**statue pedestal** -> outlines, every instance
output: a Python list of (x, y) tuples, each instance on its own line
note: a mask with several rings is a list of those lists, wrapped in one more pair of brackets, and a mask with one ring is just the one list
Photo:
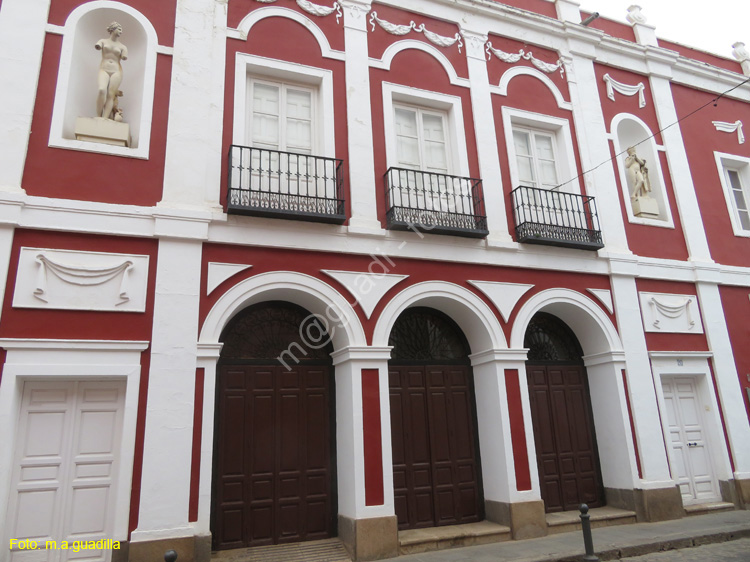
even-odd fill
[(126, 123), (118, 122), (100, 117), (88, 118), (79, 117), (76, 121), (75, 132), (76, 139), (89, 142), (93, 142), (126, 147), (130, 147), (130, 138), (129, 125)]
[(632, 209), (634, 216), (645, 218), (649, 218), (658, 219), (660, 212), (658, 202), (657, 200), (647, 196), (643, 196), (641, 197), (631, 198)]

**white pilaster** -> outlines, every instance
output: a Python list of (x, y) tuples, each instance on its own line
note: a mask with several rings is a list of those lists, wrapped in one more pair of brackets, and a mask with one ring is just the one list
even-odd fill
[(705, 231), (680, 126), (677, 122), (679, 118), (674, 103), (670, 80), (671, 73), (669, 67), (665, 64), (649, 61), (652, 71), (650, 82), (654, 103), (660, 128), (670, 126), (661, 132), (665, 148), (676, 201), (681, 220), (683, 232), (687, 246), (690, 260), (700, 262), (712, 262)]
[(670, 473), (663, 435), (658, 430), (661, 426), (659, 412), (645, 336), (643, 331), (640, 307), (635, 279), (634, 275), (617, 274), (614, 270), (611, 279), (615, 309), (625, 356), (626, 375), (630, 394), (633, 420), (640, 453), (643, 480), (640, 485), (655, 487), (670, 487), (674, 485)]
[(593, 61), (594, 49), (592, 44), (571, 38), (570, 43), (570, 52), (566, 56), (566, 73), (569, 85), (582, 168), (591, 171), (583, 176), (587, 194), (595, 197), (599, 218), (605, 244), (605, 251), (612, 253), (630, 254), (618, 195), (614, 165), (605, 165), (593, 170), (596, 166), (611, 159), (607, 130), (601, 104)]
[(0, 177), (0, 191), (22, 191), (21, 183), (31, 130), (31, 126), (44, 45), (50, 0), (4, 0), (0, 12), (0, 72), (4, 85), (0, 90)]
[[(350, 347), (332, 353), (335, 370), (336, 398), (336, 435), (338, 503), (339, 514), (352, 519), (358, 519), (391, 516), (395, 514), (393, 487), (392, 454), (388, 376), (388, 360), (390, 356), (390, 348), (368, 347)], [(379, 506), (367, 506), (365, 495), (364, 437), (362, 394), (362, 369), (377, 369), (379, 373), (380, 405), (384, 503)]]
[(655, 32), (655, 27), (646, 23), (646, 17), (641, 11), (641, 7), (637, 5), (631, 5), (628, 9), (628, 13), (626, 17), (633, 27), (637, 42), (642, 45), (659, 46)]
[(361, 232), (382, 233), (382, 227), (377, 218), (376, 191), (376, 183), (374, 165), (374, 153), (369, 71), (367, 20), (366, 16), (372, 6), (369, 0), (340, 0), (344, 13), (345, 42), (346, 58), (345, 62), (346, 82), (348, 145), (349, 194), (351, 214), (349, 221), (349, 232)]
[(222, 133), (223, 127), (227, 7), (227, 0), (179, 0), (177, 7), (165, 163), (163, 198), (160, 205), (171, 207), (202, 207), (207, 205), (218, 207), (222, 158)]
[(735, 466), (735, 472), (738, 478), (750, 479), (750, 427), (744, 403), (743, 391), (740, 385), (732, 348), (724, 314), (719, 287), (716, 283), (699, 281), (696, 284), (704, 328), (710, 349), (713, 353), (714, 376), (724, 417), (724, 421)]
[(192, 535), (192, 528), (188, 523), (194, 411), (194, 401), (198, 330), (202, 244), (201, 240), (184, 240), (173, 238), (162, 238), (159, 243), (147, 406), (140, 508), (138, 527), (132, 535), (134, 541), (160, 538), (166, 532), (168, 536)]
[[(485, 500), (506, 503), (532, 501), (541, 499), (533, 431), (533, 425), (527, 388), (525, 364), (527, 350), (509, 350), (489, 350), (471, 356), (474, 379), (484, 494)], [(531, 482), (531, 490), (518, 491), (506, 385), (505, 370), (518, 370), (519, 384), (529, 467)]]
[(497, 133), (496, 129), (487, 69), (487, 62), (484, 47), (487, 40), (487, 34), (470, 30), (462, 27), (461, 33), (466, 42), (466, 51), (477, 149), (489, 235), (488, 244), (497, 243), (507, 244), (513, 242), (509, 233), (498, 153)]

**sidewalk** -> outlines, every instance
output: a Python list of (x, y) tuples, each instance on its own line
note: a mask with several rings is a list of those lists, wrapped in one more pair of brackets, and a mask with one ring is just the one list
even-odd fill
[[(742, 510), (687, 517), (679, 520), (655, 523), (645, 523), (597, 528), (592, 531), (596, 555), (603, 561), (641, 555), (659, 551), (690, 547), (742, 538), (750, 537), (750, 511)], [(579, 562), (584, 552), (582, 533), (579, 531), (548, 536), (544, 538), (507, 542), (437, 551), (398, 557), (389, 560), (396, 562)]]

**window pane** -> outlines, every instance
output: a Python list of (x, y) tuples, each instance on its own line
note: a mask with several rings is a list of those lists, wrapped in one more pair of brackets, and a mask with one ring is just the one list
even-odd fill
[(554, 160), (554, 153), (552, 139), (550, 136), (542, 134), (535, 134), (536, 153), (538, 158), (548, 160)]
[(256, 113), (261, 113), (279, 116), (279, 87), (272, 85), (258, 83), (254, 83), (253, 94), (253, 111)]
[(742, 185), (740, 179), (739, 174), (736, 170), (727, 170), (727, 174), (731, 187), (736, 190), (742, 190)]
[(444, 142), (444, 121), (441, 115), (423, 114), (423, 123), (424, 139), (427, 141), (435, 141)]
[(287, 119), (287, 150), (293, 152), (303, 153), (307, 154), (311, 152), (312, 144), (312, 124), (310, 121), (291, 119)]
[(523, 186), (535, 187), (536, 183), (534, 174), (533, 165), (531, 157), (517, 155), (517, 160), (519, 180)]
[(397, 146), (397, 152), (398, 164), (403, 166), (419, 168), (420, 166), (419, 150), (417, 134), (417, 112), (401, 108), (395, 108), (395, 122)]
[(516, 155), (531, 156), (530, 142), (530, 138), (528, 133), (523, 131), (514, 130), (513, 133), (514, 142)]
[(743, 230), (747, 230), (750, 231), (750, 213), (747, 212), (749, 211), (743, 211), (739, 213), (739, 214), (741, 226)]
[(409, 110), (401, 108), (395, 108), (395, 120), (396, 134), (402, 136), (409, 136), (417, 139), (417, 116), (416, 111)]
[(310, 91), (298, 90), (289, 88), (287, 91), (287, 117), (293, 118), (310, 120), (312, 117), (312, 95)]
[(546, 185), (557, 186), (557, 176), (554, 161), (540, 161), (539, 166), (541, 177), (541, 182)]

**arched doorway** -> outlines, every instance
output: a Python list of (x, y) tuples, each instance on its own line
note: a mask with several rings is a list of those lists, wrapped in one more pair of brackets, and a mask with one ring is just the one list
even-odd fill
[(433, 309), (416, 307), (405, 310), (395, 322), (388, 341), (392, 348), (392, 358), (389, 362), (389, 377), (395, 507), (399, 529), (410, 529), (475, 522), (484, 518), (475, 400), (471, 367), (468, 358), (469, 346), (459, 327), (448, 317)]
[(587, 374), (583, 363), (581, 346), (572, 330), (558, 318), (548, 313), (538, 312), (528, 324), (523, 345), (529, 349), (526, 367), (541, 492), (547, 513), (578, 509), (582, 502), (592, 508), (604, 505), (602, 480), (596, 443)]
[[(335, 430), (333, 369), (330, 356), (333, 349), (326, 336), (318, 339), (327, 343), (320, 347), (307, 346), (299, 330), (303, 325), (309, 328), (311, 315), (305, 309), (289, 303), (274, 301), (257, 304), (241, 311), (229, 322), (220, 339), (223, 345), (217, 372), (213, 488), (211, 525), (214, 550), (324, 539), (335, 535), (335, 519), (337, 512), (335, 478)], [(286, 355), (284, 363), (278, 359), (285, 350), (292, 351), (298, 362)]]

